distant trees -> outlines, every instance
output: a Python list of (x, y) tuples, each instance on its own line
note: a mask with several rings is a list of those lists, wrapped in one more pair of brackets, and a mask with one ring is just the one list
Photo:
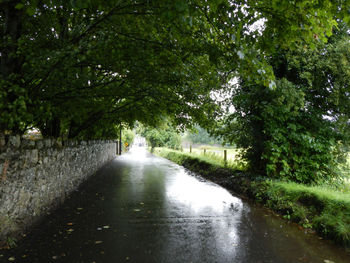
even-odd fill
[(148, 144), (151, 148), (158, 147), (166, 147), (179, 150), (181, 147), (181, 137), (179, 133), (169, 124), (167, 124), (163, 123), (163, 125), (157, 128), (147, 127), (141, 125), (138, 129), (138, 133), (145, 138)]
[(194, 128), (194, 130), (190, 130), (185, 133), (184, 139), (189, 141), (195, 144), (206, 144), (210, 145), (217, 144), (222, 144), (223, 142), (224, 141), (220, 139), (210, 135), (206, 130), (197, 125)]
[(122, 141), (124, 142), (124, 146), (126, 142), (128, 146), (131, 146), (134, 140), (136, 135), (134, 131), (129, 129), (124, 129), (122, 132)]

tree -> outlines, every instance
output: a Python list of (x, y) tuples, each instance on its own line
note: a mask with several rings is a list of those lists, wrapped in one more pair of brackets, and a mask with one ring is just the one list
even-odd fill
[(144, 137), (149, 145), (150, 145), (152, 149), (156, 147), (166, 147), (174, 149), (180, 149), (181, 147), (181, 137), (179, 133), (174, 130), (173, 126), (170, 124), (164, 124), (163, 122), (163, 125), (159, 127), (155, 128), (151, 127), (145, 127), (143, 126), (139, 127), (139, 131), (140, 135)]
[(218, 138), (212, 136), (204, 129), (197, 125), (196, 125), (194, 129), (196, 130), (192, 131), (187, 131), (185, 138), (191, 142), (197, 144), (207, 144), (211, 145), (216, 144), (221, 144), (224, 142)]
[(326, 46), (320, 46), (321, 52), (301, 48), (296, 50), (277, 53), (270, 58), (277, 79), (275, 88), (268, 88), (248, 81), (242, 77), (234, 92), (233, 103), (235, 107), (235, 112), (226, 118), (224, 128), (220, 132), (228, 139), (234, 141), (245, 150), (243, 154), (244, 158), (249, 161), (252, 170), (271, 177), (291, 180), (304, 183), (316, 183), (339, 175), (338, 165), (343, 153), (343, 146), (349, 144), (349, 122), (350, 88), (348, 82), (350, 75), (350, 52), (348, 44), (350, 38), (346, 27), (334, 34)]
[[(72, 138), (110, 137), (116, 123), (132, 123), (136, 120), (153, 125), (158, 118), (153, 116), (172, 115), (175, 123), (186, 126), (194, 122), (203, 122), (218, 115), (220, 109), (209, 95), (211, 91), (219, 89), (232, 72), (251, 77), (264, 85), (273, 84), (272, 71), (265, 58), (275, 47), (302, 43), (312, 44), (330, 34), (337, 18), (333, 15), (341, 16), (347, 11), (348, 1), (279, 1), (275, 0), (251, 1), (197, 1), (177, 0), (97, 1), (1, 0), (0, 5), (0, 25), (3, 33), (1, 55), (0, 132), (22, 133), (30, 126), (39, 127), (44, 136), (66, 136)], [(252, 26), (259, 20), (265, 21), (265, 31), (252, 30)]]

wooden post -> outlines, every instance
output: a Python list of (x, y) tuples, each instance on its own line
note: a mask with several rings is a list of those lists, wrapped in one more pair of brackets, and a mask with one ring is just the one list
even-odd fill
[(206, 149), (204, 149), (204, 156), (206, 153)]
[(224, 162), (226, 166), (227, 163), (227, 151), (225, 148), (224, 153)]
[(192, 145), (190, 145), (190, 153), (192, 153)]
[(120, 131), (119, 146), (119, 155), (121, 155), (122, 151), (122, 127), (120, 127)]

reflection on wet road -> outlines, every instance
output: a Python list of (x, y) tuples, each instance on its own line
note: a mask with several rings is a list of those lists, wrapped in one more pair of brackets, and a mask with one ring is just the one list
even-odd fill
[(245, 262), (257, 263), (274, 262), (282, 263), (297, 262), (319, 263), (328, 262), (342, 263), (350, 262), (350, 256), (343, 251), (285, 222), (263, 209), (252, 206), (233, 196), (226, 190), (212, 183), (204, 181), (191, 175), (181, 167), (161, 158), (152, 156), (142, 148), (134, 148), (131, 152), (116, 159), (88, 181), (57, 211), (44, 220), (16, 249), (6, 252), (1, 252), (0, 262), (7, 262), (9, 257), (15, 258), (15, 262), (87, 262), (91, 263), (130, 262)]

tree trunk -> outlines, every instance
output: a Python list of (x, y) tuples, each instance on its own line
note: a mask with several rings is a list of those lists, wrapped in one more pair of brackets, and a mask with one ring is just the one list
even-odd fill
[(22, 12), (14, 7), (20, 2), (18, 1), (8, 1), (0, 4), (4, 18), (3, 33), (3, 49), (1, 52), (1, 64), (0, 71), (3, 79), (7, 80), (11, 74), (20, 72), (21, 65), (19, 57), (16, 54), (18, 47), (18, 40), (21, 35), (21, 20)]

